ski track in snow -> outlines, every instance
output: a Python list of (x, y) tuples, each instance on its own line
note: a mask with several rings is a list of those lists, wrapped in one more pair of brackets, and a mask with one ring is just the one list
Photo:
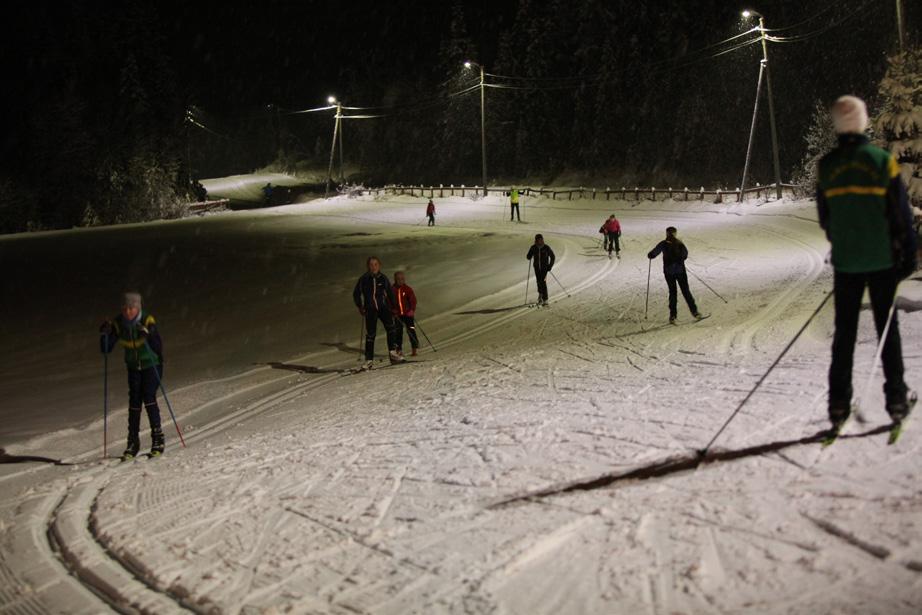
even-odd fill
[[(554, 269), (572, 296), (567, 299), (551, 277), (551, 308), (488, 311), (518, 305), (525, 293), (522, 281), (426, 319), (426, 329), (440, 349), (418, 365), (355, 375), (278, 373), (263, 367), (177, 389), (170, 397), (185, 416), (201, 416), (183, 452), (171, 437), (165, 458), (124, 464), (92, 462), (93, 450), (71, 457), (87, 463), (69, 468), (32, 467), (3, 472), (0, 483), (14, 495), (0, 507), (0, 612), (172, 612), (485, 613), (736, 613), (916, 613), (922, 606), (922, 498), (919, 448), (911, 421), (898, 447), (887, 447), (883, 436), (844, 438), (829, 449), (804, 444), (656, 478), (523, 500), (515, 506), (493, 508), (490, 503), (686, 455), (708, 440), (822, 298), (830, 284), (821, 234), (811, 221), (809, 202), (691, 211), (699, 205), (527, 201), (524, 210), (529, 225), (502, 231), (527, 237), (540, 227), (560, 257)], [(718, 441), (717, 448), (735, 449), (810, 435), (822, 427), (831, 309), (826, 309)], [(715, 317), (693, 324), (680, 298), (680, 327), (664, 326), (665, 286), (654, 262), (649, 317), (644, 321), (645, 255), (667, 223), (676, 222), (693, 255), (688, 267), (728, 297), (726, 305), (690, 275), (697, 302)], [(282, 209), (398, 234), (425, 199), (394, 198), (381, 202), (340, 200)], [(443, 198), (438, 222), (473, 234), (494, 228), (499, 199), (476, 202)], [(621, 261), (591, 257), (596, 222), (614, 206), (626, 229)], [(920, 357), (908, 358), (922, 328), (914, 313), (900, 319), (910, 383), (919, 389)], [(329, 351), (288, 359), (287, 364), (342, 365), (341, 355)], [(855, 379), (870, 367), (869, 344), (857, 347)], [(865, 404), (874, 425), (883, 420), (879, 393)], [(520, 276), (522, 246), (515, 243), (510, 262)], [(865, 311), (859, 340), (874, 339)]]

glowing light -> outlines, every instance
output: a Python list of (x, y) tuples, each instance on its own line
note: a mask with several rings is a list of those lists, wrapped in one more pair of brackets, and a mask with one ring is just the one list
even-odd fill
[(464, 64), (465, 68), (471, 68), (472, 64), (470, 61), (465, 61)]
[(337, 101), (335, 96), (329, 96), (327, 100), (330, 105), (335, 104)]
[(752, 12), (748, 10), (744, 10), (741, 15), (745, 18), (749, 18), (752, 14)]

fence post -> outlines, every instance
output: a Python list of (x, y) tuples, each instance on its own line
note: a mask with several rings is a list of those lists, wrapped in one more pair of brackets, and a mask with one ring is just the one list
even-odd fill
[(716, 192), (716, 196), (715, 203), (718, 204), (722, 203), (722, 195), (721, 190), (719, 187)]
[(673, 190), (670, 185), (670, 187), (668, 189), (668, 196), (671, 201), (673, 198)]
[(651, 191), (652, 201), (655, 202), (656, 202), (656, 188), (652, 186)]
[(466, 191), (465, 189), (466, 187), (463, 183), (461, 186), (462, 197), (464, 197), (466, 195)]
[(592, 191), (592, 200), (596, 200), (596, 195), (597, 191), (596, 188), (593, 188)]
[(610, 200), (610, 196), (611, 196), (610, 192), (611, 190), (609, 186), (607, 186), (606, 189), (606, 199), (607, 201)]
[(684, 189), (684, 200), (687, 201), (688, 201), (688, 197), (689, 191), (687, 185)]
[(639, 201), (639, 187), (635, 186), (634, 192), (635, 196), (635, 201)]

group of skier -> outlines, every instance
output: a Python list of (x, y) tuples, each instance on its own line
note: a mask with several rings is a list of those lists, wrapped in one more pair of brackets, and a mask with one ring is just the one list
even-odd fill
[(405, 361), (403, 353), (403, 331), (405, 327), (411, 346), (411, 357), (418, 354), (419, 342), (416, 332), (415, 316), (417, 301), (414, 291), (406, 282), (405, 272), (398, 271), (395, 275), (393, 286), (385, 274), (381, 272), (381, 260), (375, 256), (370, 256), (366, 261), (366, 271), (358, 280), (353, 291), (353, 301), (360, 314), (364, 319), (364, 346), (365, 368), (373, 367), (374, 350), (378, 321), (382, 323), (386, 332), (389, 357), (391, 364)]
[[(817, 196), (819, 220), (831, 244), (834, 272), (835, 328), (829, 377), (828, 411), (833, 439), (851, 413), (853, 357), (862, 295), (868, 286), (885, 376), (885, 408), (898, 430), (916, 401), (905, 383), (898, 319), (893, 305), (898, 284), (917, 268), (917, 247), (906, 190), (894, 155), (869, 143), (865, 133), (868, 115), (863, 100), (848, 96), (840, 98), (831, 109), (839, 145), (819, 162)], [(106, 354), (120, 344), (124, 349), (129, 385), (128, 441), (123, 459), (138, 455), (141, 406), (145, 407), (151, 429), (151, 455), (160, 455), (165, 447), (156, 395), (163, 373), (163, 346), (154, 317), (143, 309), (139, 293), (125, 293), (120, 314), (100, 326), (100, 348)], [(415, 319), (417, 299), (403, 272), (396, 272), (393, 285), (381, 271), (381, 260), (371, 255), (366, 262), (367, 271), (357, 280), (352, 298), (363, 319), (365, 369), (373, 365), (377, 323), (385, 325), (390, 363), (403, 363), (403, 329), (407, 330), (413, 357), (419, 349)], [(646, 255), (651, 261), (662, 254), (664, 275), (669, 291), (669, 323), (676, 324), (678, 289), (694, 318), (704, 319), (689, 288), (685, 263), (689, 250), (677, 236), (677, 228), (668, 226), (665, 237)], [(557, 257), (539, 233), (526, 255), (534, 270), (538, 291), (538, 305), (545, 306), (548, 301), (547, 275), (551, 273)], [(604, 248), (620, 257), (621, 224), (612, 214), (598, 231), (604, 235)], [(435, 224), (435, 206), (430, 198), (426, 212), (430, 226)], [(512, 214), (518, 215), (518, 190), (510, 191)]]

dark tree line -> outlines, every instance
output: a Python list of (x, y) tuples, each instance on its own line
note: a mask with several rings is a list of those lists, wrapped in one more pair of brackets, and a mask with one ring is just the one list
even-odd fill
[(182, 133), (183, 103), (178, 93), (175, 76), (153, 13), (143, 2), (94, 4), (32, 4), (12, 9), (6, 41), (9, 83), (2, 144), (3, 160), (0, 178), (0, 232), (63, 227), (85, 224), (153, 219), (172, 216), (184, 198), (182, 179)]
[[(488, 72), (512, 77), (487, 81), (514, 87), (486, 90), (489, 181), (576, 182), (594, 185), (737, 185), (745, 153), (761, 49), (757, 44), (715, 58), (697, 50), (752, 27), (740, 20), (737, 5), (720, 0), (674, 3), (638, 0), (476, 0), (384, 2), (270, 1), (255, 5), (126, 1), (40, 3), (8, 9), (10, 31), (3, 41), (9, 88), (4, 100), (0, 186), (0, 232), (159, 218), (176, 214), (188, 196), (189, 179), (248, 172), (272, 164), (281, 169), (326, 168), (332, 134), (332, 113), (289, 115), (286, 111), (320, 105), (332, 93), (351, 106), (381, 106), (369, 112), (386, 118), (344, 121), (345, 158), (355, 181), (472, 184), (480, 182), (480, 92), (446, 97), (477, 83), (478, 71), (461, 66), (468, 58), (483, 64)], [(892, 3), (846, 0), (805, 3), (800, 0), (761, 0), (771, 28), (807, 22), (777, 35), (808, 34), (858, 10), (855, 19), (803, 42), (770, 46), (784, 180), (805, 154), (805, 137), (816, 101), (826, 104), (845, 91), (868, 97), (871, 103), (896, 39)], [(767, 108), (763, 101), (756, 137), (752, 181), (771, 182)], [(919, 3), (904, 3), (911, 37), (922, 13)], [(184, 121), (191, 109), (197, 124)]]

